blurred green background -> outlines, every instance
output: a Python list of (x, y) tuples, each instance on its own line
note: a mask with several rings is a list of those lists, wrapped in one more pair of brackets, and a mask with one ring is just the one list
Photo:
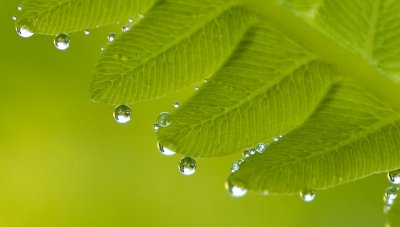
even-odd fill
[(173, 95), (160, 100), (134, 105), (132, 121), (126, 125), (118, 125), (112, 118), (113, 106), (91, 102), (89, 92), (92, 71), (109, 32), (118, 31), (116, 26), (93, 30), (88, 38), (81, 33), (71, 34), (71, 46), (65, 53), (54, 48), (51, 37), (36, 35), (28, 39), (20, 38), (16, 33), (11, 16), (16, 13), (19, 1), (13, 0), (8, 1), (2, 0), (0, 4), (1, 33), (0, 40), (0, 96), (2, 107), (0, 114), (0, 226), (333, 226), (385, 226), (382, 197), (387, 184), (386, 177), (382, 174), (324, 191), (318, 192), (314, 202), (307, 204), (300, 200), (299, 196), (266, 196), (250, 193), (242, 198), (231, 198), (223, 187), (233, 161), (239, 158), (240, 154), (220, 159), (198, 160), (198, 172), (190, 178), (179, 173), (177, 166), (180, 156), (164, 157), (156, 149), (156, 138), (152, 125), (160, 111), (172, 111), (172, 101), (183, 100), (184, 93)]

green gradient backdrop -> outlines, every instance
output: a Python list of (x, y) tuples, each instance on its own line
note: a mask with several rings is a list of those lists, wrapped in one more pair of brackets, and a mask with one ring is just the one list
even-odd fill
[(94, 31), (88, 38), (80, 33), (72, 34), (71, 48), (65, 52), (57, 51), (52, 44), (52, 37), (36, 35), (29, 39), (22, 39), (16, 34), (11, 16), (16, 13), (18, 2), (1, 0), (0, 5), (0, 67), (0, 97), (2, 106), (0, 119), (0, 226), (333, 226), (383, 226), (385, 222), (382, 198), (387, 183), (384, 174), (318, 193), (315, 202), (308, 204), (304, 203), (296, 196), (265, 196), (250, 194), (243, 198), (234, 199), (225, 192), (223, 185), (232, 163), (240, 154), (220, 159), (198, 160), (198, 173), (191, 177), (186, 177), (178, 173), (177, 165), (179, 156), (164, 157), (156, 150), (156, 138), (151, 125), (160, 111), (171, 111), (173, 100), (182, 98), (176, 95), (160, 100), (133, 106), (133, 121), (125, 126), (117, 125), (112, 118), (112, 106), (90, 102), (89, 91), (92, 70), (98, 56), (100, 47), (106, 43), (106, 34), (117, 28), (106, 28)]

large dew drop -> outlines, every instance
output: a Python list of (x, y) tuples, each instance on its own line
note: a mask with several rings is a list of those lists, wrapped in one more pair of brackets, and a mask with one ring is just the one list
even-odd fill
[(67, 34), (58, 34), (54, 39), (54, 43), (55, 47), (59, 50), (65, 50), (69, 48), (70, 44), (70, 36)]
[(160, 114), (158, 118), (158, 122), (157, 122), (160, 127), (167, 127), (171, 124), (170, 115), (168, 112), (164, 112), (160, 113)]
[(181, 173), (185, 175), (191, 175), (195, 173), (196, 169), (196, 161), (193, 159), (189, 157), (185, 157), (180, 161), (178, 166)]
[(261, 143), (259, 143), (256, 150), (257, 150), (258, 153), (263, 153), (265, 150), (267, 146), (267, 144)]
[(162, 154), (166, 156), (171, 156), (175, 154), (175, 152), (171, 150), (166, 147), (162, 146), (159, 142), (157, 142), (157, 146), (161, 154)]
[(395, 170), (388, 173), (387, 176), (390, 182), (394, 184), (400, 184), (400, 169), (396, 170)]
[(120, 105), (116, 107), (113, 113), (113, 116), (116, 121), (121, 124), (123, 124), (128, 123), (131, 119), (131, 113), (132, 115), (131, 109), (129, 106), (125, 105)]
[(225, 182), (225, 188), (226, 190), (231, 196), (236, 197), (242, 197), (247, 194), (247, 189), (237, 186), (232, 183), (228, 180), (229, 181)]
[(308, 202), (310, 202), (314, 200), (315, 198), (315, 191), (307, 189), (308, 190), (304, 190), (300, 192), (300, 197), (301, 197), (303, 201)]
[(33, 34), (34, 36), (34, 33), (30, 31), (30, 30), (23, 26), (20, 26), (16, 28), (16, 30), (19, 36), (24, 38), (28, 38), (32, 36)]

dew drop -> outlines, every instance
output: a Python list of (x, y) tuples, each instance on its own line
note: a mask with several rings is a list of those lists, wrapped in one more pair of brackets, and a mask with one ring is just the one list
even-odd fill
[(110, 33), (107, 38), (109, 42), (113, 42), (115, 40), (116, 36), (116, 34), (114, 33)]
[(400, 184), (400, 169), (392, 171), (390, 171), (387, 175), (388, 178), (391, 183), (396, 184)]
[(252, 156), (256, 154), (257, 150), (254, 148), (250, 148), (249, 150), (250, 156)]
[(196, 161), (190, 157), (185, 157), (179, 162), (179, 166), (178, 166), (181, 173), (185, 175), (191, 175), (195, 173), (196, 171)]
[(158, 117), (158, 122), (157, 122), (160, 127), (167, 127), (171, 124), (170, 115), (168, 112), (162, 112)]
[(16, 30), (19, 35), (20, 36), (24, 38), (28, 38), (32, 36), (33, 34), (34, 36), (34, 33), (30, 31), (30, 30), (23, 26), (20, 26), (16, 28)]
[(237, 171), (237, 169), (238, 171), (240, 166), (239, 162), (235, 162), (232, 166), (231, 168), (231, 172), (233, 173)]
[(195, 91), (199, 91), (199, 86), (196, 86), (195, 89)]
[(157, 133), (158, 133), (160, 126), (159, 127), (158, 123), (154, 123), (153, 126), (154, 131)]
[(273, 139), (274, 142), (278, 142), (279, 141), (279, 137), (278, 139), (277, 137)]
[(235, 197), (242, 197), (247, 194), (247, 189), (237, 186), (231, 183), (231, 181), (227, 180), (229, 181), (225, 182), (225, 187), (226, 191), (232, 196)]
[(90, 36), (90, 31), (91, 30), (88, 29), (84, 30), (84, 35), (88, 36), (89, 34)]
[(163, 146), (158, 142), (157, 141), (157, 146), (161, 154), (165, 155), (166, 156), (171, 156), (175, 154), (177, 152), (172, 151), (174, 150), (168, 149), (169, 148)]
[(69, 48), (70, 42), (70, 36), (67, 34), (58, 34), (54, 39), (54, 43), (55, 47), (59, 50), (65, 50)]
[(177, 101), (175, 101), (173, 105), (174, 108), (177, 109), (180, 107), (180, 103)]
[(208, 82), (208, 79), (204, 79), (203, 82), (206, 83)]
[(263, 153), (265, 150), (267, 146), (267, 145), (263, 143), (259, 143), (256, 150), (257, 150), (258, 153)]
[(11, 17), (13, 21), (16, 21), (17, 20), (17, 16), (14, 15)]
[(125, 32), (129, 31), (130, 30), (130, 26), (128, 25), (126, 25), (122, 27), (122, 31)]
[(384, 195), (384, 199), (387, 200), (392, 200), (396, 199), (397, 195), (397, 190), (398, 192), (397, 188), (391, 186), (387, 188)]
[(249, 149), (245, 149), (242, 154), (243, 158), (245, 158), (246, 159), (250, 157), (250, 150)]
[(18, 11), (22, 11), (22, 6), (20, 4), (17, 8)]
[(303, 201), (308, 202), (310, 202), (314, 200), (315, 198), (315, 191), (311, 190), (305, 190), (300, 192), (300, 197), (301, 197)]
[(133, 23), (134, 21), (134, 19), (132, 18), (130, 18), (128, 19), (129, 23)]
[(113, 113), (113, 116), (117, 123), (123, 124), (128, 123), (131, 119), (131, 109), (129, 106), (125, 105), (120, 105), (116, 107)]

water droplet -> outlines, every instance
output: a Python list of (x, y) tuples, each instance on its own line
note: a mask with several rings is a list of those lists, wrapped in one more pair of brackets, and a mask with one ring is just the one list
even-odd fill
[(30, 30), (23, 26), (20, 26), (16, 28), (16, 30), (19, 35), (20, 36), (24, 38), (28, 38), (32, 36), (33, 34), (34, 36), (34, 33), (30, 31)]
[(16, 21), (17, 20), (17, 16), (13, 15), (12, 18), (13, 21)]
[(196, 161), (193, 159), (189, 157), (185, 157), (179, 162), (179, 166), (178, 166), (181, 173), (185, 175), (191, 175), (195, 173), (196, 169)]
[(91, 30), (88, 29), (84, 30), (84, 35), (88, 36), (89, 34), (90, 36), (90, 31)]
[(168, 112), (164, 112), (160, 113), (160, 114), (158, 118), (158, 123), (160, 127), (167, 127), (171, 124), (170, 115)]
[(249, 149), (245, 149), (242, 154), (243, 158), (245, 158), (246, 159), (250, 157), (250, 150)]
[(231, 168), (231, 172), (233, 173), (237, 171), (237, 169), (238, 171), (240, 166), (239, 162), (235, 162), (232, 166)]
[(172, 151), (174, 150), (168, 149), (169, 148), (163, 146), (158, 142), (157, 141), (157, 146), (159, 150), (161, 153), (162, 154), (166, 156), (171, 156), (175, 154), (177, 152)]
[(195, 89), (195, 91), (199, 91), (199, 86), (196, 86)]
[(157, 133), (159, 131), (160, 125), (159, 127), (158, 123), (154, 123), (153, 126), (154, 131)]
[(17, 8), (18, 11), (22, 11), (22, 6), (20, 4)]
[(206, 83), (208, 82), (208, 79), (204, 79), (203, 82)]
[(174, 108), (177, 109), (180, 107), (180, 103), (177, 101), (175, 101), (173, 105)]
[(123, 124), (128, 123), (131, 119), (131, 109), (129, 106), (125, 105), (120, 105), (116, 107), (113, 113), (114, 119), (119, 123)]
[(232, 196), (235, 197), (242, 197), (247, 194), (247, 189), (237, 186), (231, 183), (231, 181), (227, 180), (229, 181), (225, 182), (225, 187), (226, 191)]
[(392, 171), (390, 171), (387, 175), (388, 178), (391, 183), (396, 184), (400, 184), (400, 169)]
[(124, 26), (122, 28), (123, 33), (124, 32), (126, 32), (130, 30), (130, 26), (128, 25)]
[(275, 142), (279, 141), (279, 137), (278, 139), (277, 137), (273, 139), (274, 141)]
[(388, 200), (392, 200), (396, 199), (397, 195), (397, 190), (398, 192), (397, 188), (391, 186), (387, 188), (384, 195), (384, 198)]
[(302, 201), (309, 202), (310, 202), (314, 200), (315, 198), (315, 191), (311, 190), (305, 190), (300, 192), (300, 197), (304, 200)]
[(132, 18), (130, 18), (128, 19), (129, 23), (133, 23), (134, 21), (134, 19)]
[(54, 43), (55, 47), (59, 50), (65, 50), (69, 48), (70, 42), (70, 36), (67, 34), (58, 34), (54, 39)]
[(256, 154), (256, 152), (257, 152), (255, 148), (250, 148), (249, 150), (250, 156), (254, 156), (252, 155)]
[(100, 50), (102, 52), (106, 49), (103, 47), (101, 47)]
[(107, 38), (109, 42), (113, 42), (115, 40), (116, 36), (116, 34), (114, 33), (110, 33)]
[(261, 143), (259, 143), (256, 150), (257, 150), (258, 153), (263, 153), (265, 150), (267, 146), (267, 144)]

